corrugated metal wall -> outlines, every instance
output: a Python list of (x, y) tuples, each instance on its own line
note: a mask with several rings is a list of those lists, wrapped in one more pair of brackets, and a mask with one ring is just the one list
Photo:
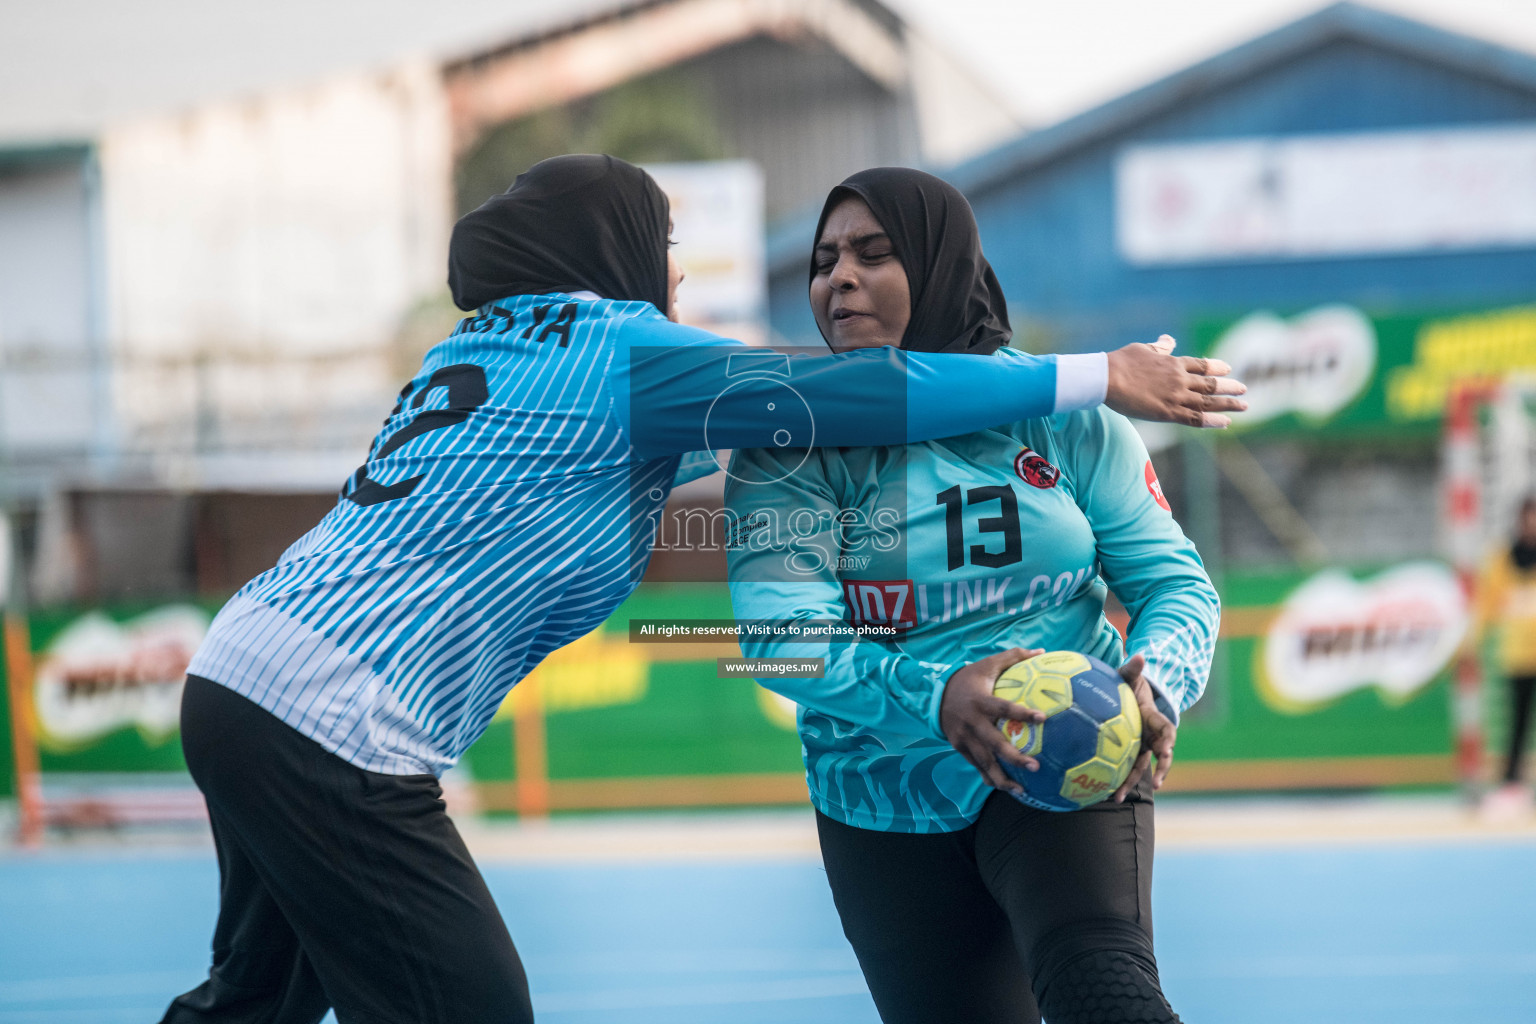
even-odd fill
[(1262, 306), (1294, 309), (1325, 301), (1349, 301), (1379, 312), (1513, 302), (1531, 298), (1536, 277), (1536, 250), (1487, 251), (1355, 259), (1295, 260), (1151, 268), (1130, 267), (1115, 250), (1114, 159), (1121, 146), (1133, 142), (1490, 124), (1536, 119), (1536, 95), (1490, 79), (1480, 79), (1356, 42), (1339, 41), (1217, 96), (1202, 96), (1175, 111), (971, 196), (982, 230), (984, 245), (1020, 320), (1040, 321), (1061, 350), (1100, 349), (1155, 337), (1159, 332), (1187, 333), (1195, 318), (1244, 312)]

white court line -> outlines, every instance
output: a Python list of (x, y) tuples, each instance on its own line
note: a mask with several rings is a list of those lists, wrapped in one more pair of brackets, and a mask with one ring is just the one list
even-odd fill
[(544, 956), (534, 953), (522, 958), (531, 975), (579, 974), (588, 977), (606, 972), (637, 972), (651, 974), (697, 972), (845, 973), (859, 970), (852, 948), (791, 950), (779, 949), (738, 949), (658, 951), (590, 951), (564, 956)]
[(0, 982), (0, 1006), (17, 1003), (65, 1001), (69, 1000), (164, 994), (167, 1002), (177, 994), (200, 983), (204, 978), (190, 972), (141, 972), (103, 975), (61, 977), (20, 981)]
[[(1215, 798), (1174, 795), (1157, 803), (1157, 847), (1168, 850), (1380, 845), (1467, 845), (1536, 844), (1536, 817), (1502, 826), (1481, 822), (1452, 796), (1382, 796), (1315, 798), (1277, 797)], [(475, 858), (485, 865), (520, 863), (559, 865), (766, 861), (820, 863), (814, 819), (808, 809), (680, 814), (619, 814), (536, 822), (471, 822), (460, 828)]]
[(786, 979), (772, 982), (717, 983), (577, 992), (534, 993), (533, 1000), (537, 1014), (591, 1011), (616, 1011), (649, 1008), (736, 1004), (814, 999), (841, 996), (867, 994), (868, 990), (861, 973)]
[(1314, 978), (1362, 978), (1436, 975), (1441, 976), (1495, 974), (1536, 975), (1536, 953), (1479, 955), (1455, 954), (1381, 954), (1259, 958), (1188, 967), (1189, 959), (1185, 958), (1175, 970), (1164, 972), (1180, 981), (1197, 979)]
[(101, 1009), (75, 1010), (46, 1010), (0, 1011), (0, 1024), (137, 1024), (158, 1019), (164, 1012), (165, 1004), (155, 1004), (154, 1006), (134, 1007), (119, 1007), (108, 1010)]

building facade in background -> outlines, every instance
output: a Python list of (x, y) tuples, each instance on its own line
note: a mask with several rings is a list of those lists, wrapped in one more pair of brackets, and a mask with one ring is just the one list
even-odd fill
[[(456, 319), (444, 283), (450, 225), (536, 160), (567, 151), (604, 151), (650, 165), (737, 160), (756, 190), (757, 223), (805, 205), (830, 182), (869, 163), (946, 162), (988, 146), (1018, 128), (1005, 107), (877, 0), (650, 0), (576, 4), (563, 16), (530, 4), (525, 27), (450, 57), (422, 55), (403, 37), (395, 61), (365, 70), (341, 65), (319, 80), (285, 81), (234, 98), (187, 94), (178, 105), (107, 124), (90, 137), (60, 139), (33, 125), (24, 136), (0, 137), (0, 447), (6, 500), (18, 523), (42, 602), (232, 589), (314, 519), (360, 459), (397, 386)], [(254, 502), (268, 509), (255, 541), (217, 526)], [(761, 286), (753, 309), (708, 320), (714, 326), (762, 324)]]
[[(1155, 430), (1164, 487), (1211, 562), (1238, 568), (1387, 563), (1440, 551), (1439, 440), (1448, 382), (1447, 364), (1496, 373), (1536, 364), (1536, 320), (1520, 313), (1536, 295), (1536, 58), (1353, 4), (1340, 3), (1097, 108), (963, 162), (946, 174), (973, 202), (987, 252), (1008, 297), (1017, 344), (1037, 352), (1107, 349), (1171, 332), (1188, 352), (1220, 351), (1252, 387), (1253, 412), (1220, 441)], [(770, 323), (776, 335), (798, 343), (818, 339), (806, 307), (803, 252), (813, 213), (770, 238)]]
[[(1008, 113), (875, 0), (523, 0), (545, 16), (445, 58), (402, 54), (390, 63), (125, 119), (88, 138), (0, 138), (0, 469), (40, 602), (81, 602), (90, 613), (48, 608), (33, 618), (46, 713), (45, 770), (100, 770), (110, 762), (71, 746), (80, 722), (142, 748), (139, 764), (174, 769), (172, 665), (200, 618), (324, 513), (363, 452), (398, 383), (455, 319), (442, 282), (449, 225), (537, 159), (567, 151), (608, 151), (654, 168), (673, 196), (700, 290), (693, 315), (717, 328), (818, 346), (806, 299), (806, 259), (821, 197), (848, 172), (886, 162), (938, 167), (971, 198), (1021, 346), (1036, 351), (1102, 350), (1172, 332), (1189, 352), (1220, 354), (1250, 386), (1251, 411), (1228, 433), (1149, 430), (1149, 478), (1199, 546), (1223, 596), (1223, 627), (1208, 695), (1181, 720), (1178, 786), (1220, 789), (1421, 785), (1476, 778), (1478, 748), (1476, 687), (1451, 688), (1447, 666), (1468, 628), (1464, 589), (1443, 558), (1444, 508), (1477, 511), (1442, 499), (1444, 477), (1484, 478), (1488, 537), (1536, 474), (1536, 57), (1342, 3), (1050, 128), (1015, 136)], [(653, 651), (629, 641), (628, 616), (726, 617), (729, 598), (722, 587), (645, 587), (608, 624), (554, 657), (468, 757), (490, 804), (521, 807), (522, 779), (545, 780), (554, 807), (796, 801), (804, 795), (791, 716), (762, 689), (716, 679), (715, 650)], [(1458, 380), (1470, 373), (1513, 382), (1487, 411), (1483, 466), (1467, 447), (1445, 475), (1443, 435)], [(712, 523), (719, 491), (680, 489), (682, 538), (651, 563), (668, 580), (720, 578), (685, 531)], [(514, 723), (539, 701), (550, 714), (546, 765), (523, 764)], [(193, 594), (201, 605), (145, 614), (140, 602)]]

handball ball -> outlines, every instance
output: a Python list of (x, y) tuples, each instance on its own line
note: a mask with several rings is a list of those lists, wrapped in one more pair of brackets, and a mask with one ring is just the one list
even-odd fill
[(1044, 713), (1048, 717), (1042, 723), (1001, 720), (997, 724), (1018, 750), (1039, 760), (1039, 771), (1031, 772), (1003, 763), (1005, 772), (1025, 789), (1019, 799), (1030, 806), (1051, 811), (1071, 811), (1097, 803), (1111, 795), (1127, 779), (1140, 748), (1142, 721), (1134, 693), (1115, 670), (1096, 658), (1075, 652), (1048, 652), (1013, 665), (996, 679), (994, 695)]

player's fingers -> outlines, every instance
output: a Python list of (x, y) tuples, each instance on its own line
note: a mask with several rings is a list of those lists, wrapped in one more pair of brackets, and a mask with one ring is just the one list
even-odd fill
[(1219, 412), (1242, 411), (1248, 409), (1248, 402), (1244, 399), (1236, 396), (1216, 395), (1206, 395), (1201, 398), (1199, 403), (1203, 412)]
[(992, 759), (985, 754), (985, 749), (974, 744), (967, 739), (961, 739), (951, 741), (955, 748), (965, 759), (985, 777), (987, 766)]
[(1166, 753), (1159, 752), (1157, 767), (1153, 775), (1153, 789), (1161, 789), (1173, 762), (1173, 752), (1171, 744)]
[(1129, 684), (1134, 684), (1143, 672), (1145, 665), (1145, 659), (1143, 655), (1137, 653), (1125, 661), (1119, 669), (1119, 673), (1122, 679)]
[(1166, 355), (1172, 353), (1176, 347), (1176, 340), (1171, 336), (1167, 334), (1163, 334), (1150, 346), (1161, 353)]
[(1218, 377), (1227, 377), (1231, 372), (1231, 366), (1223, 360), (1206, 357), (1203, 361), (1203, 375)]
[(1128, 794), (1140, 780), (1150, 763), (1151, 752), (1144, 747), (1136, 759), (1131, 770), (1125, 781), (1114, 793), (1112, 799), (1117, 803), (1123, 803)]
[(975, 664), (984, 669), (990, 678), (994, 679), (1008, 668), (1029, 657), (1031, 653), (1021, 648), (1012, 648), (983, 658)]
[(1206, 429), (1227, 429), (1231, 423), (1230, 417), (1223, 415), (1208, 413), (1195, 415), (1195, 421), (1189, 425)]
[(1023, 788), (1006, 775), (995, 758), (988, 756), (986, 765), (981, 768), (982, 774), (988, 785), (994, 788), (1017, 795), (1023, 793)]
[(1186, 373), (1199, 378), (1210, 376), (1208, 372), (1209, 360), (1202, 357), (1178, 357), (1179, 363)]
[(1000, 763), (1006, 763), (1026, 771), (1034, 772), (1039, 770), (1039, 763), (1037, 759), (1020, 751), (1005, 740), (993, 747), (993, 754)]
[(992, 720), (1005, 719), (1019, 721), (1042, 722), (1046, 717), (1044, 713), (1025, 705), (1000, 698), (993, 697), (979, 699), (977, 707)]
[(1246, 384), (1239, 380), (1230, 377), (1213, 375), (1211, 379), (1215, 381), (1215, 394), (1222, 395), (1241, 395), (1246, 393), (1247, 389)]

